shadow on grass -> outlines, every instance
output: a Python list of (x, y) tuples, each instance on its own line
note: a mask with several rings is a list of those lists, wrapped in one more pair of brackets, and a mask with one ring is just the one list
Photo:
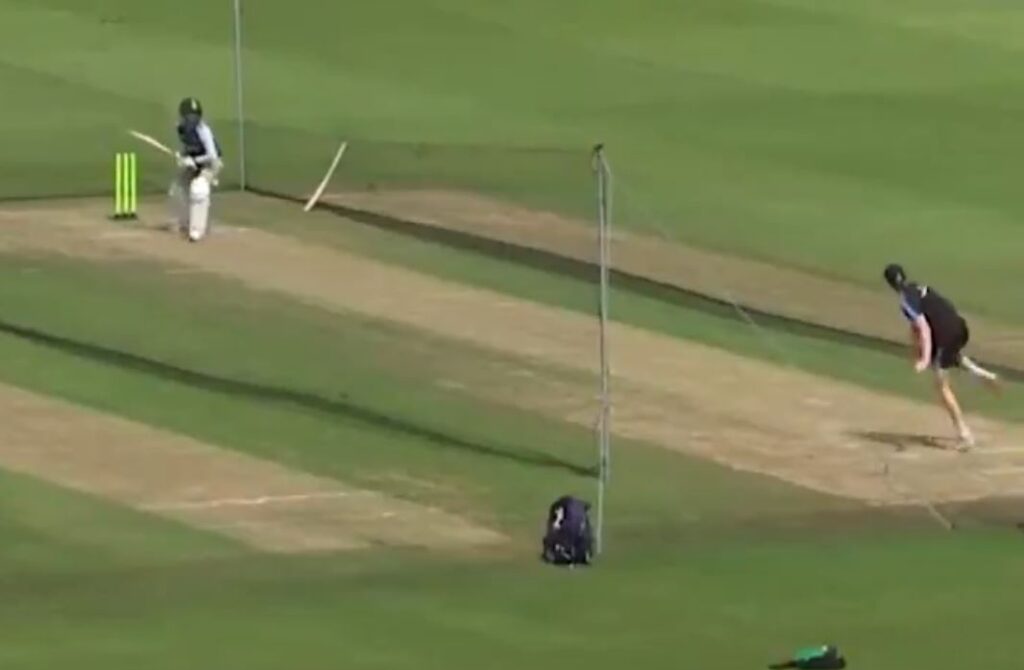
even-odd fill
[(955, 451), (957, 445), (954, 439), (921, 434), (873, 431), (854, 431), (849, 434), (857, 438), (863, 439), (887, 446), (893, 447), (896, 451), (901, 452), (912, 447), (920, 447), (946, 451)]
[(535, 449), (526, 447), (504, 447), (471, 440), (385, 414), (374, 409), (358, 405), (346, 398), (331, 399), (307, 392), (277, 387), (255, 382), (219, 377), (209, 373), (185, 368), (138, 355), (72, 339), (0, 320), (0, 332), (77, 356), (214, 392), (243, 397), (265, 402), (286, 403), (333, 416), (354, 420), (380, 430), (385, 430), (420, 439), (443, 448), (455, 449), (514, 462), (529, 466), (563, 470), (579, 476), (591, 477), (596, 475), (596, 468), (583, 466)]
[[(849, 331), (823, 323), (809, 321), (768, 311), (751, 304), (736, 303), (675, 284), (625, 271), (613, 267), (609, 269), (612, 286), (632, 293), (721, 318), (745, 323), (751, 318), (765, 328), (823, 341), (847, 345), (901, 357), (905, 356), (906, 344), (874, 335)], [(580, 260), (549, 250), (482, 236), (330, 202), (320, 201), (318, 207), (362, 225), (395, 233), (418, 240), (517, 264), (550, 273), (596, 284), (600, 270), (596, 257), (592, 260)], [(984, 360), (986, 366), (998, 372), (1007, 380), (1024, 382), (1024, 369)], [(261, 196), (299, 203), (306, 199), (269, 189), (249, 186), (246, 191)]]

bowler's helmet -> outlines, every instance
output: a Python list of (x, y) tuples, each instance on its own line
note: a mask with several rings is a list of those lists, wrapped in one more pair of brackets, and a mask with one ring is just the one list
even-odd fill
[(901, 265), (895, 263), (891, 263), (885, 267), (883, 275), (889, 286), (895, 290), (900, 289), (907, 281), (906, 273)]

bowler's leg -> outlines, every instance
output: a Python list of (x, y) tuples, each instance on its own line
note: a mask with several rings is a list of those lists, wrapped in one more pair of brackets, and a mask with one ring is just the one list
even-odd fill
[(936, 387), (942, 402), (958, 433), (961, 448), (968, 448), (974, 445), (974, 436), (965, 422), (961, 408), (950, 383), (948, 373), (941, 368), (937, 368), (935, 372)]
[(993, 392), (1000, 393), (1001, 391), (999, 376), (995, 373), (979, 365), (968, 356), (962, 354), (961, 359), (961, 363), (964, 369), (988, 386)]

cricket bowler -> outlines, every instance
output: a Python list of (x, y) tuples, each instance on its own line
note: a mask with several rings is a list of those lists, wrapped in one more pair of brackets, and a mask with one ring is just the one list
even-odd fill
[(198, 242), (206, 236), (208, 229), (212, 187), (217, 184), (217, 177), (223, 165), (221, 151), (212, 130), (203, 118), (203, 109), (199, 101), (192, 97), (182, 100), (179, 106), (179, 122), (176, 129), (181, 145), (181, 150), (176, 156), (178, 168), (170, 193), (177, 206), (177, 225), (179, 233), (187, 235), (189, 241)]
[(960, 450), (966, 450), (975, 445), (974, 436), (964, 419), (962, 411), (951, 386), (948, 373), (950, 369), (961, 367), (984, 382), (994, 391), (998, 391), (998, 375), (980, 366), (963, 353), (970, 336), (968, 324), (951, 302), (931, 287), (909, 281), (903, 268), (898, 264), (889, 264), (884, 270), (883, 275), (889, 286), (899, 294), (901, 312), (911, 324), (911, 339), (918, 352), (915, 369), (918, 374), (930, 367), (934, 370), (936, 387), (942, 402), (958, 433)]

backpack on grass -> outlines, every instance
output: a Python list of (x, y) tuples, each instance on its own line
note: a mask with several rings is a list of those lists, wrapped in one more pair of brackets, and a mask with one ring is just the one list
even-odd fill
[(588, 565), (592, 562), (593, 548), (593, 532), (589, 516), (590, 504), (573, 496), (562, 496), (549, 507), (545, 534), (542, 543), (542, 560), (551, 564), (565, 566)]
[(846, 667), (846, 660), (835, 645), (822, 645), (802, 649), (796, 652), (790, 660), (768, 665), (771, 670), (779, 670), (792, 668), (802, 670), (840, 670)]

